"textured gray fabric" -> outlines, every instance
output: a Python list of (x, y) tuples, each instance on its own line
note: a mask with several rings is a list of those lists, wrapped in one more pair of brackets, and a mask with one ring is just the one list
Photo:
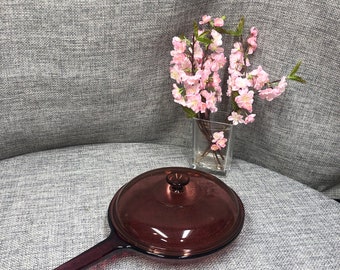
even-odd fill
[(8, 0), (0, 2), (0, 224), (0, 269), (51, 269), (104, 239), (109, 232), (106, 216), (108, 204), (118, 188), (142, 172), (164, 166), (188, 166), (190, 135), (190, 121), (186, 120), (182, 111), (172, 100), (168, 65), (170, 60), (171, 40), (173, 36), (192, 31), (192, 21), (207, 13), (213, 16), (226, 15), (230, 24), (245, 14), (247, 28), (255, 24), (259, 29), (259, 48), (253, 60), (254, 66), (261, 64), (263, 68), (275, 77), (279, 77), (294, 66), (299, 58), (303, 61), (300, 74), (308, 81), (307, 85), (293, 84), (282, 97), (270, 103), (256, 100), (255, 111), (257, 118), (255, 124), (236, 128), (235, 155), (231, 173), (222, 179), (239, 194), (245, 205), (246, 217), (243, 230), (235, 242), (211, 256), (182, 265), (160, 261), (138, 254), (123, 253), (99, 263), (100, 269), (338, 269), (340, 264), (338, 248), (340, 226), (339, 205), (319, 192), (334, 198), (340, 198), (340, 158), (339, 154), (340, 110), (338, 87), (339, 62), (336, 57), (339, 50), (339, 26), (340, 8), (337, 0), (266, 1), (234, 0), (188, 0), (113, 1), (73, 0), (50, 1), (28, 0)]
[[(120, 187), (141, 173), (156, 168), (167, 166), (188, 166), (189, 152), (186, 148), (148, 144), (104, 144), (73, 147), (30, 154), (0, 161), (0, 203), (2, 212), (0, 222), (0, 269), (52, 269), (104, 239), (109, 233), (109, 228), (106, 218), (108, 206), (113, 196)], [(326, 197), (314, 190), (282, 175), (241, 160), (234, 160), (231, 173), (226, 177), (219, 177), (238, 193), (244, 204), (246, 215), (242, 232), (232, 244), (210, 256), (178, 265), (167, 261), (159, 261), (142, 254), (120, 253), (99, 263), (94, 269), (281, 269), (339, 269), (340, 255), (337, 248), (340, 240), (340, 204)]]
[(253, 124), (246, 127), (239, 127), (236, 137), (235, 155), (240, 158), (272, 169), (304, 183), (334, 198), (340, 198), (340, 100), (338, 96), (338, 89), (340, 66), (338, 59), (332, 55), (340, 50), (340, 38), (339, 34), (340, 24), (340, 8), (339, 1), (259, 1), (254, 11), (254, 5), (247, 5), (248, 0), (242, 3), (233, 5), (235, 9), (239, 4), (239, 8), (246, 15), (248, 22), (259, 27), (259, 48), (254, 59), (255, 66), (260, 64), (274, 76), (279, 77), (292, 68), (298, 60), (303, 60), (300, 73), (307, 81), (306, 86), (292, 82), (283, 96), (271, 102), (267, 102), (257, 99), (254, 108), (257, 120)]
[(255, 123), (246, 127), (240, 127), (236, 137), (235, 156), (274, 170), (308, 185), (334, 198), (340, 198), (339, 156), (340, 112), (338, 86), (339, 63), (334, 55), (339, 51), (339, 26), (340, 8), (337, 0), (266, 1), (233, 0), (193, 1), (168, 0), (164, 1), (93, 1), (89, 0), (45, 1), (32, 0), (27, 1), (9, 0), (0, 3), (0, 159), (45, 149), (97, 142), (141, 142), (157, 140), (166, 144), (187, 145), (190, 141), (190, 132), (182, 111), (172, 100), (168, 67), (170, 59), (171, 37), (191, 31), (192, 21), (207, 13), (214, 16), (227, 15), (229, 24), (236, 22), (241, 15), (246, 15), (246, 28), (254, 25), (259, 28), (259, 48), (253, 60), (254, 65), (260, 64), (276, 78), (292, 68), (299, 58), (303, 61), (300, 74), (308, 81), (307, 85), (293, 84), (284, 96), (270, 103), (257, 100), (256, 110), (257, 118)]
[(171, 48), (171, 36), (177, 32), (178, 22), (172, 21), (178, 12), (185, 9), (186, 3), (177, 7), (175, 2), (165, 3), (133, 1), (50, 1), (10, 1), (1, 2), (0, 55), (0, 124), (0, 159), (28, 152), (70, 145), (108, 141), (145, 141), (159, 138), (162, 131), (168, 129), (174, 119), (172, 110), (175, 106), (170, 98), (168, 66), (169, 52)]

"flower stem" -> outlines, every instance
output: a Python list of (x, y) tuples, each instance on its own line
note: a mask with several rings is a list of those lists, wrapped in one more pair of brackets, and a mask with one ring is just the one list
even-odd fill
[(210, 113), (206, 111), (204, 114), (200, 113), (198, 114), (199, 118), (203, 121), (197, 121), (197, 124), (200, 130), (206, 139), (208, 143), (208, 145), (198, 161), (199, 162), (211, 152), (216, 160), (216, 161), (220, 167), (223, 167), (221, 161), (225, 159), (221, 151), (222, 150), (212, 151), (211, 148), (213, 136), (211, 130), (211, 124), (209, 121), (210, 117)]

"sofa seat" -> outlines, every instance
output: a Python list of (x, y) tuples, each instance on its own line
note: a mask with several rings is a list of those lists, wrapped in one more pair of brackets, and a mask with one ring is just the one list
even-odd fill
[[(52, 269), (79, 254), (107, 237), (110, 231), (107, 219), (107, 208), (112, 198), (119, 188), (136, 176), (151, 169), (170, 166), (189, 166), (190, 150), (184, 147), (147, 143), (109, 143), (103, 144), (83, 145), (37, 152), (6, 159), (0, 161), (0, 195), (1, 201), (0, 244), (1, 269)], [(340, 204), (309, 187), (277, 173), (239, 159), (233, 159), (231, 172), (226, 176), (217, 176), (238, 193), (244, 204), (245, 210), (245, 220), (243, 229), (234, 242), (214, 254), (197, 259), (180, 263), (181, 269), (338, 269), (340, 262), (340, 254), (338, 250), (340, 239)], [(100, 261), (93, 269), (179, 269), (178, 261), (157, 260), (150, 256), (134, 252), (124, 251)]]

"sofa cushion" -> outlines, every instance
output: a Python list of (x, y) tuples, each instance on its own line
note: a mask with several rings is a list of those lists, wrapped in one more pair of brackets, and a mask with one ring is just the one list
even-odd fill
[[(110, 201), (119, 188), (136, 176), (151, 169), (170, 166), (188, 166), (190, 158), (189, 148), (136, 143), (126, 144), (103, 144), (71, 147), (28, 154), (0, 161), (0, 202), (2, 215), (0, 221), (0, 256), (2, 269), (52, 269), (91, 247), (107, 237), (110, 231), (107, 219), (107, 211)], [(244, 226), (240, 234), (232, 244), (210, 256), (180, 264), (183, 269), (336, 269), (340, 259), (338, 250), (340, 223), (340, 204), (328, 198), (316, 191), (283, 175), (244, 161), (235, 159), (229, 176), (218, 177), (237, 192), (244, 204), (245, 210), (245, 219)], [(101, 269), (176, 269), (180, 267), (173, 261), (156, 260), (146, 255), (127, 251), (112, 256), (99, 263)]]
[[(254, 124), (241, 128), (236, 140), (235, 153), (237, 157), (267, 167), (304, 183), (335, 198), (339, 198), (339, 115), (338, 82), (339, 66), (334, 55), (339, 45), (338, 24), (340, 13), (337, 1), (312, 1), (308, 0), (279, 2), (263, 0), (255, 1), (244, 0), (230, 1), (217, 0), (209, 1), (182, 1), (178, 0), (160, 1), (74, 1), (26, 1), (10, 0), (1, 3), (0, 54), (0, 159), (35, 151), (80, 144), (103, 142), (129, 142), (160, 141), (172, 144), (185, 145), (190, 139), (190, 134), (186, 132), (184, 116), (180, 109), (172, 100), (168, 66), (170, 61), (171, 40), (173, 36), (192, 32), (192, 21), (206, 13), (215, 16), (226, 15), (230, 28), (243, 14), (246, 18), (246, 29), (254, 25), (259, 28), (259, 47), (253, 60), (254, 67), (260, 64), (276, 78), (287, 73), (299, 59), (303, 62), (300, 73), (307, 81), (306, 85), (293, 84), (282, 97), (269, 104), (257, 99), (255, 110), (257, 120)], [(227, 45), (233, 41), (229, 37)]]
[(1, 13), (0, 52), (0, 159), (30, 152), (59, 147), (96, 142), (121, 142), (142, 141), (159, 139), (175, 121), (175, 104), (171, 101), (170, 80), (168, 70), (172, 37), (178, 30), (180, 21), (189, 21), (183, 15), (177, 18), (176, 14), (188, 5), (174, 1), (168, 5), (155, 2), (125, 1), (108, 1), (104, 2), (84, 1), (61, 1), (51, 2), (10, 0), (0, 4)]
[(269, 1), (257, 1), (256, 6), (248, 1), (232, 1), (231, 9), (238, 9), (245, 14), (247, 24), (255, 25), (259, 28), (258, 49), (252, 59), (255, 67), (260, 64), (270, 75), (272, 79), (288, 74), (298, 60), (302, 60), (299, 74), (308, 82), (304, 84), (290, 82), (284, 94), (271, 102), (255, 99), (254, 112), (256, 116), (256, 121), (250, 125), (238, 127), (235, 143), (235, 155), (240, 158), (266, 167), (279, 172), (314, 188), (333, 198), (340, 198), (340, 142), (339, 138), (340, 130), (340, 105), (338, 95), (338, 75), (340, 71), (340, 66), (333, 54), (339, 50), (339, 25), (340, 9), (336, 1)]

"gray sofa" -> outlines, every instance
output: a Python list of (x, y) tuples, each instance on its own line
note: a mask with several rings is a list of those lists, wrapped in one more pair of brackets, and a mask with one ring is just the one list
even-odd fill
[(144, 254), (125, 252), (111, 256), (99, 262), (94, 269), (340, 269), (340, 204), (333, 199), (340, 199), (340, 160), (339, 156), (340, 106), (338, 94), (340, 69), (338, 60), (340, 8), (338, 2), (333, 0), (269, 1), (229, 0), (197, 1), (163, 0), (138, 1), (134, 0), (116, 1), (69, 0), (53, 1), (31, 0), (27, 1), (9, 0), (0, 2), (0, 205), (1, 209), (0, 230), (0, 269), (52, 269), (106, 238), (109, 233), (109, 226), (106, 219), (109, 202), (120, 187), (139, 174), (152, 169), (168, 166), (190, 167), (191, 123), (171, 97), (172, 82), (169, 75), (171, 40), (174, 35), (191, 33), (192, 21), (205, 14), (216, 16), (226, 15), (230, 26), (242, 16), (246, 16), (246, 28), (256, 25), (260, 31), (259, 47), (253, 60), (255, 66), (260, 64), (274, 76), (281, 76), (291, 69), (299, 59), (303, 62), (299, 73), (308, 81), (306, 85), (291, 83), (284, 95), (270, 103), (256, 99), (257, 120), (252, 124), (236, 128), (233, 164), (229, 175), (218, 177), (236, 191), (245, 206), (245, 220), (243, 229), (237, 239), (225, 248), (209, 256), (187, 262), (160, 261)]

